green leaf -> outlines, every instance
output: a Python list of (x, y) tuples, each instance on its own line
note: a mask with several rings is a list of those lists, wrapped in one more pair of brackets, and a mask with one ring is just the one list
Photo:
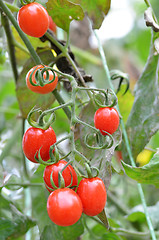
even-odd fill
[[(152, 43), (150, 55), (148, 59), (147, 63), (140, 78), (137, 83), (135, 90), (135, 98), (133, 106), (127, 122), (127, 131), (132, 152), (134, 158), (143, 150), (144, 146), (148, 143), (150, 139), (156, 132), (159, 128), (159, 101), (158, 94), (159, 90), (158, 83), (159, 85), (158, 74), (158, 64), (159, 56), (155, 54), (154, 50), (153, 43)], [(129, 158), (126, 155), (124, 158), (125, 159)], [(154, 38), (153, 40), (155, 40), (155, 36)]]
[(111, 2), (111, 0), (91, 0), (93, 1), (87, 0), (72, 0), (72, 2), (77, 3), (79, 3), (87, 14), (88, 14), (89, 18), (92, 20), (93, 24), (93, 28), (96, 29), (100, 28), (101, 25), (104, 19), (104, 16), (107, 15), (108, 12), (110, 8)]
[(66, 0), (48, 0), (47, 4), (47, 10), (49, 14), (52, 18), (54, 22), (55, 22), (57, 26), (63, 29), (67, 32), (69, 31), (70, 22), (73, 20), (82, 20), (84, 16), (83, 10), (82, 9), (79, 5)]
[(125, 170), (125, 173), (131, 178), (135, 180), (140, 183), (151, 184), (156, 185), (154, 186), (159, 187), (159, 155), (158, 153), (153, 156), (149, 163), (142, 167), (133, 167), (127, 164), (122, 161), (121, 162)]
[[(114, 233), (107, 232), (107, 231), (102, 225), (98, 224), (97, 224), (93, 227), (92, 231), (93, 235), (89, 236), (92, 238), (90, 238), (91, 240), (98, 239), (97, 236), (99, 237), (100, 235), (100, 240), (121, 240), (122, 238), (116, 234)], [(94, 239), (93, 237), (94, 234)]]
[(78, 221), (78, 222), (71, 226), (66, 227), (62, 227), (58, 226), (58, 231), (60, 231), (62, 233), (64, 240), (76, 240), (79, 236), (83, 234), (84, 230), (84, 228), (81, 220)]
[(40, 240), (47, 240), (45, 239), (50, 240), (57, 240), (61, 239), (59, 240), (64, 240), (64, 239), (60, 231), (59, 230), (57, 225), (53, 224), (51, 225), (49, 225), (45, 226), (45, 227), (41, 235)]
[[(17, 97), (19, 104), (22, 116), (24, 117), (22, 118), (27, 118), (27, 115), (32, 108), (36, 105), (37, 109), (39, 106), (43, 110), (47, 108), (53, 103), (55, 99), (52, 93), (42, 95), (37, 93), (32, 92), (32, 91), (27, 88), (25, 79), (27, 73), (35, 64), (32, 59), (29, 59), (25, 65), (18, 79), (17, 84), (16, 91)], [(54, 58), (52, 53), (51, 50), (46, 50), (44, 49), (43, 51), (39, 53), (39, 55), (42, 60), (45, 64), (46, 65), (54, 60), (52, 59)]]
[(15, 223), (11, 221), (6, 219), (0, 218), (0, 240), (5, 240), (14, 233), (16, 226), (16, 224)]
[[(131, 209), (129, 214), (126, 217), (129, 221), (134, 222), (136, 221), (141, 222), (146, 222), (146, 217), (144, 211), (143, 205), (138, 205), (136, 206), (132, 209)], [(149, 213), (149, 215), (151, 219), (154, 229), (157, 230), (159, 229), (159, 220), (158, 216), (159, 206), (159, 202), (156, 203), (156, 204), (152, 206), (148, 206), (147, 208)]]
[(0, 196), (0, 239), (2, 240), (4, 239), (5, 240), (9, 238), (16, 238), (23, 235), (32, 227), (36, 225), (36, 221), (27, 216), (22, 214), (11, 201), (5, 198), (1, 195)]

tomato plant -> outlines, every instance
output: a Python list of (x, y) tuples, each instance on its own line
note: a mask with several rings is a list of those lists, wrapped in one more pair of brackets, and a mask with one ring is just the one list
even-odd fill
[[(124, 8), (125, 0), (119, 8), (118, 4), (110, 0), (91, 1), (45, 0), (38, 0), (38, 4), (33, 0), (0, 0), (0, 80), (0, 149), (0, 238), (5, 239), (33, 240), (40, 239), (70, 240), (115, 239), (125, 240), (134, 239), (157, 239), (159, 234), (159, 218), (156, 214), (159, 208), (157, 188), (159, 184), (158, 174), (159, 164), (158, 144), (159, 140), (159, 86), (159, 59), (158, 48), (159, 16), (157, 16), (158, 0), (145, 0), (146, 6), (138, 1), (130, 1), (129, 7)], [(112, 5), (109, 21), (113, 12), (116, 17), (115, 25), (103, 21)], [(121, 29), (130, 23), (128, 35), (124, 35)], [(56, 22), (58, 29), (57, 34), (53, 32), (52, 20)], [(127, 21), (127, 16), (132, 17), (130, 13), (136, 18), (132, 21)], [(117, 6), (120, 16), (114, 11)], [(120, 36), (114, 39), (118, 32), (119, 27)], [(28, 123), (32, 126), (26, 131)], [(100, 42), (106, 35), (106, 41)], [(82, 181), (77, 185), (77, 178)], [(52, 123), (56, 133), (51, 129)], [(145, 20), (145, 24), (137, 24)], [(150, 32), (146, 26), (152, 27)], [(124, 24), (120, 23), (124, 17)], [(99, 32), (94, 30), (100, 28)], [(95, 45), (94, 36), (97, 41)], [(86, 12), (88, 16), (84, 18)]]
[(49, 16), (49, 29), (53, 31), (55, 34), (56, 32), (56, 25), (53, 20), (51, 16)]
[(116, 109), (112, 107), (113, 108), (106, 107), (104, 108), (100, 108), (95, 112), (94, 119), (94, 123), (96, 128), (99, 129), (102, 134), (103, 135), (107, 135), (106, 131), (107, 132), (111, 134), (112, 134), (118, 129), (119, 125), (119, 115)]
[(99, 177), (94, 177), (96, 178), (85, 178), (81, 180), (77, 189), (77, 193), (79, 196), (82, 202), (83, 207), (83, 211), (86, 215), (93, 216), (97, 215), (100, 213), (101, 213), (105, 206), (107, 198), (107, 195), (104, 183), (103, 182)]
[[(37, 83), (35, 77), (37, 70), (41, 71), (44, 67), (45, 66), (39, 65), (38, 66), (34, 66), (34, 67), (30, 69), (26, 76), (26, 82), (27, 86), (31, 91), (41, 94), (46, 94), (52, 92), (56, 87), (58, 82), (58, 78), (57, 74), (52, 72), (53, 71), (48, 70), (49, 76), (49, 80), (50, 82), (53, 78), (54, 80), (54, 81), (50, 83), (46, 84), (43, 86), (36, 86), (32, 85), (29, 78), (30, 78), (31, 75), (32, 81), (35, 85)], [(42, 77), (43, 77), (45, 81), (46, 78), (46, 72), (44, 72)], [(55, 76), (53, 75), (55, 74)]]
[(17, 20), (19, 25), (23, 32), (30, 36), (39, 38), (43, 36), (47, 30), (49, 26), (49, 16), (46, 10), (41, 4), (34, 2), (23, 6), (19, 11), (17, 16)]
[(40, 154), (43, 161), (45, 161), (49, 160), (50, 156), (49, 155), (50, 146), (54, 144), (56, 141), (56, 136), (54, 131), (51, 126), (46, 130), (45, 130), (38, 128), (37, 128), (32, 127), (28, 128), (23, 137), (22, 144), (23, 151), (26, 157), (31, 161), (35, 163), (36, 163), (35, 156), (38, 158), (38, 153), (40, 149)]
[[(66, 166), (67, 162), (65, 160), (61, 160), (56, 163), (45, 167), (45, 168), (43, 176), (45, 184), (45, 185), (49, 192), (53, 192), (51, 190), (47, 188), (47, 186), (53, 190), (55, 190), (54, 189), (52, 185), (50, 180), (51, 174), (52, 172), (52, 178), (55, 185), (55, 186), (59, 187), (58, 179), (58, 175), (59, 171), (60, 171)], [(71, 186), (77, 186), (78, 178), (77, 180), (77, 175), (75, 171), (71, 165), (69, 165), (63, 170), (62, 175), (64, 179), (65, 185), (65, 187), (69, 186), (71, 184)], [(72, 180), (72, 185), (71, 183)], [(76, 189), (75, 187), (74, 190)]]
[(82, 204), (80, 199), (76, 192), (68, 188), (61, 188), (63, 189), (58, 189), (51, 193), (48, 199), (47, 204), (47, 208), (48, 214), (51, 220), (56, 224), (62, 226), (69, 226), (74, 224), (80, 219), (82, 212)]

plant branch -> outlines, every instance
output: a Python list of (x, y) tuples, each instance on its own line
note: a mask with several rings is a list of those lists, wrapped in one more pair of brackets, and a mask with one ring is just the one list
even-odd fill
[[(150, 232), (143, 232), (131, 231), (121, 228), (112, 228), (111, 226), (110, 231), (111, 231), (115, 233), (117, 233), (121, 235), (130, 238), (128, 237), (133, 237), (133, 238), (138, 240), (141, 239), (145, 240), (145, 239), (149, 240), (151, 236), (150, 237)], [(156, 235), (159, 236), (159, 232), (156, 232)]]
[(12, 4), (5, 2), (6, 6), (13, 12), (18, 12), (19, 10), (18, 6), (17, 8), (14, 4)]
[(11, 64), (14, 77), (15, 82), (17, 82), (18, 76), (18, 72), (16, 63), (15, 50), (14, 44), (14, 40), (10, 27), (8, 19), (6, 15), (6, 13), (5, 15), (3, 11), (1, 15), (2, 24), (4, 28), (6, 34), (8, 46), (9, 53), (10, 59)]
[(144, 0), (147, 6), (147, 7), (151, 7), (151, 5), (149, 1), (150, 0)]
[[(57, 90), (56, 88), (53, 92), (52, 92), (59, 104), (61, 105), (65, 104), (65, 102), (63, 98), (61, 96)], [(69, 120), (71, 119), (71, 111), (70, 110), (67, 106), (63, 108), (63, 109)]]
[(125, 215), (127, 215), (129, 212), (127, 208), (126, 210), (126, 208), (121, 201), (119, 201), (117, 197), (115, 197), (109, 190), (108, 195), (108, 200), (110, 200), (119, 210), (119, 211)]
[(11, 186), (17, 186), (25, 188), (30, 187), (40, 187), (44, 185), (41, 183), (9, 183), (3, 186), (5, 187), (8, 186), (6, 187)]

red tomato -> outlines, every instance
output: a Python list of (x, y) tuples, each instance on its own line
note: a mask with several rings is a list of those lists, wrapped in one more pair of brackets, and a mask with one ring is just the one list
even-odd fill
[(97, 129), (99, 129), (102, 135), (106, 135), (108, 134), (102, 131), (105, 131), (109, 133), (112, 134), (118, 129), (119, 123), (119, 115), (115, 108), (104, 107), (106, 108), (100, 108), (95, 112), (94, 119), (94, 124)]
[[(45, 167), (44, 173), (43, 175), (44, 181), (46, 185), (46, 189), (47, 188), (49, 192), (53, 192), (52, 191), (48, 189), (47, 186), (53, 189), (54, 189), (52, 185), (51, 184), (50, 179), (51, 173), (53, 173), (52, 178), (53, 176), (53, 181), (55, 185), (55, 186), (59, 187), (58, 180), (58, 172), (62, 170), (65, 166), (68, 163), (64, 160), (61, 160), (56, 163)], [(70, 186), (76, 186), (78, 182), (77, 175), (75, 171), (71, 165), (68, 165), (64, 171), (63, 170), (62, 175), (64, 179), (65, 183), (65, 187), (69, 186), (71, 183), (71, 177), (72, 179), (72, 185)], [(75, 187), (74, 191), (76, 189)]]
[(77, 189), (77, 193), (79, 196), (82, 202), (83, 207), (83, 211), (86, 215), (90, 216), (94, 216), (99, 214), (104, 208), (106, 203), (107, 197), (107, 195), (104, 183), (103, 182), (99, 177), (94, 177), (96, 178), (86, 178), (81, 180)]
[(48, 214), (51, 220), (56, 224), (62, 226), (69, 226), (74, 224), (80, 219), (82, 212), (82, 204), (80, 199), (76, 192), (71, 189), (67, 188), (61, 188), (63, 189), (58, 189), (51, 193), (48, 199), (47, 204), (47, 208)]
[(34, 37), (38, 37), (38, 38), (43, 36), (47, 30), (49, 25), (49, 16), (46, 10), (41, 4), (34, 2), (24, 6), (21, 8), (20, 9), (17, 16), (17, 20), (20, 27), (23, 32), (30, 36)]
[(56, 25), (52, 19), (51, 15), (50, 17), (49, 15), (49, 29), (52, 30), (55, 34), (56, 32)]
[[(34, 157), (36, 153), (40, 148), (40, 154), (43, 161), (45, 161), (49, 160), (50, 156), (49, 155), (50, 146), (54, 144), (56, 141), (56, 136), (54, 131), (51, 126), (46, 130), (45, 130), (38, 128), (31, 127), (29, 128), (28, 128), (23, 137), (22, 144), (23, 151), (26, 157), (31, 161), (35, 163), (37, 163)], [(38, 152), (36, 156), (38, 159)]]
[[(35, 71), (34, 69), (36, 68), (37, 70), (43, 68), (45, 68), (41, 65), (37, 65), (39, 66), (35, 66), (31, 69), (29, 71), (26, 76), (26, 82), (27, 86), (31, 91), (41, 94), (46, 94), (51, 92), (55, 89), (58, 82), (58, 77), (56, 73), (55, 74), (55, 79), (52, 83), (44, 85), (45, 86), (34, 86), (30, 83), (29, 78), (32, 72), (34, 71), (33, 76), (32, 74), (32, 79), (33, 83), (36, 83), (35, 76), (36, 69)], [(54, 77), (54, 75), (51, 70), (47, 70), (49, 71), (49, 81), (51, 81)], [(44, 76), (44, 79), (46, 79), (46, 71), (43, 76)]]

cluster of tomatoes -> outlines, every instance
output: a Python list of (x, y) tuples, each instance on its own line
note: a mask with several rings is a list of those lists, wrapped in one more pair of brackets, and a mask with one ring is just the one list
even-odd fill
[[(46, 188), (50, 193), (47, 202), (47, 209), (50, 219), (56, 224), (62, 226), (68, 226), (75, 223), (80, 219), (82, 212), (89, 216), (95, 216), (102, 212), (105, 206), (107, 198), (107, 193), (103, 181), (98, 177), (89, 176), (88, 178), (84, 178), (78, 183), (78, 178), (75, 169), (68, 163), (64, 160), (57, 160), (57, 161), (45, 167), (43, 177)], [(56, 134), (51, 126), (44, 130), (44, 129), (37, 127), (32, 127), (28, 128), (23, 137), (22, 145), (25, 156), (31, 161), (38, 164), (39, 156), (45, 163), (50, 159), (50, 147), (56, 143)], [(38, 3), (33, 2), (24, 6), (19, 10), (18, 17), (18, 22), (21, 29), (27, 34), (34, 37), (39, 37), (43, 36), (49, 27), (50, 22), (50, 18), (45, 8)], [(31, 91), (41, 94), (46, 94), (53, 91), (56, 87), (58, 80), (57, 74), (50, 70), (46, 71), (42, 69), (48, 66), (39, 65), (34, 67), (27, 73), (26, 80), (26, 84)], [(102, 135), (113, 134), (117, 129), (119, 125), (119, 115), (115, 108), (104, 107), (106, 108), (99, 108), (94, 115), (94, 124), (97, 129), (99, 129)], [(42, 77), (50, 83), (38, 86), (37, 80), (39, 72), (42, 72)], [(53, 154), (55, 149), (53, 149), (51, 154)]]
[[(82, 212), (89, 216), (94, 216), (98, 214), (103, 210), (106, 203), (107, 195), (104, 183), (99, 177), (83, 178), (78, 185), (78, 180), (76, 172), (73, 167), (64, 160), (60, 160), (52, 164), (45, 167), (43, 177), (46, 188), (50, 193), (47, 202), (47, 208), (48, 214), (51, 220), (56, 224), (62, 226), (67, 226), (71, 225), (75, 223), (81, 218)], [(47, 161), (49, 158), (49, 154), (50, 146), (56, 142), (56, 136), (54, 131), (51, 126), (46, 130), (38, 128), (30, 127), (24, 134), (22, 143), (23, 151), (26, 157), (31, 161), (36, 163), (38, 158), (38, 153), (40, 150), (40, 154), (43, 161)], [(59, 173), (62, 172), (62, 178), (64, 182), (64, 186), (60, 187), (61, 183), (59, 181)]]
[[(99, 177), (95, 177), (83, 178), (78, 185), (78, 181), (77, 174), (73, 167), (64, 160), (60, 160), (45, 167), (43, 177), (46, 188), (50, 193), (47, 202), (47, 208), (48, 214), (51, 220), (56, 224), (62, 226), (67, 226), (71, 225), (75, 223), (81, 218), (82, 212), (89, 216), (95, 216), (102, 212), (105, 206), (107, 197), (107, 193), (103, 181)], [(22, 143), (23, 151), (26, 157), (31, 161), (37, 163), (39, 150), (40, 151), (40, 155), (43, 161), (48, 161), (50, 157), (49, 152), (51, 147), (56, 141), (56, 135), (54, 131), (51, 126), (45, 130), (39, 128), (31, 127), (24, 134)], [(108, 131), (111, 135), (118, 128), (119, 124), (119, 116), (117, 112), (114, 108), (109, 108), (101, 108), (96, 111), (94, 118), (95, 125), (101, 132), (104, 136)], [(61, 181), (58, 173), (61, 173), (64, 184), (61, 188)], [(99, 123), (102, 123), (99, 128)]]

